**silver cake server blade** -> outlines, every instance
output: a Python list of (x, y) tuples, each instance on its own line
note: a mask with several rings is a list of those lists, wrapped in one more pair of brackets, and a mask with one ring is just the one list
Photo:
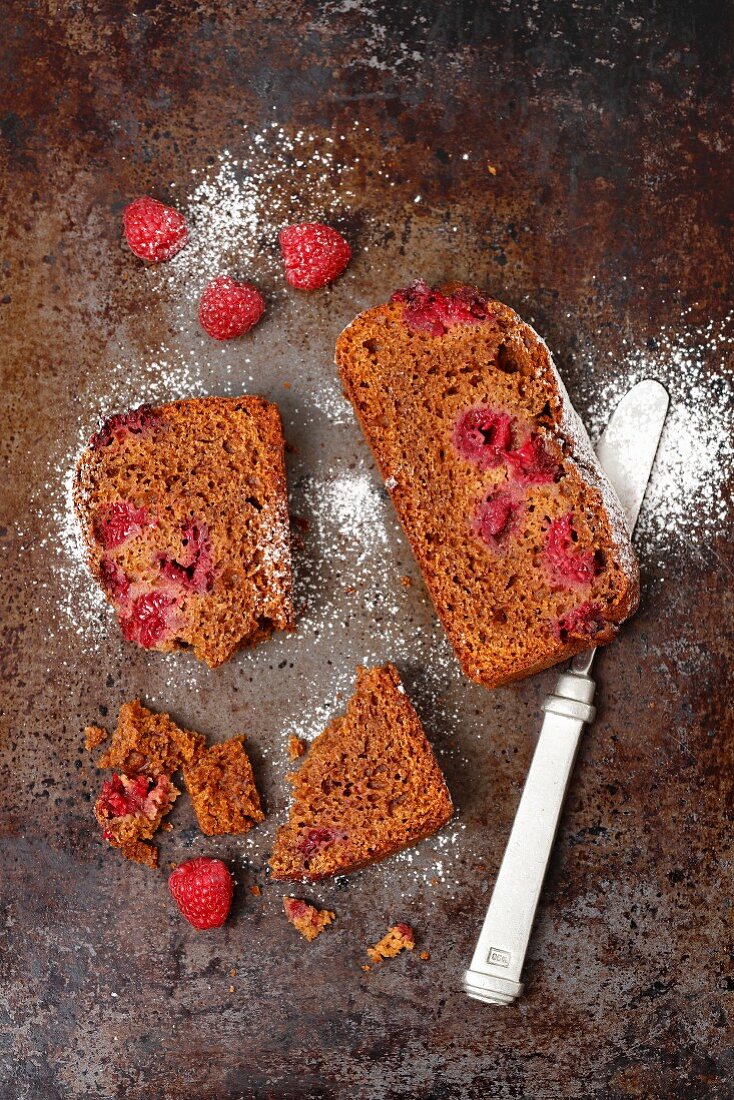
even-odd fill
[[(590, 675), (595, 649), (578, 654), (544, 702), (544, 722), (471, 965), (464, 975), (463, 988), (471, 998), (495, 1004), (510, 1004), (522, 993), (521, 972), (544, 879), (583, 728), (596, 716), (592, 702), (596, 685)], [(618, 404), (598, 444), (597, 454), (621, 502), (630, 531), (634, 530), (648, 483), (667, 412), (669, 397), (663, 385), (649, 378), (635, 385)]]

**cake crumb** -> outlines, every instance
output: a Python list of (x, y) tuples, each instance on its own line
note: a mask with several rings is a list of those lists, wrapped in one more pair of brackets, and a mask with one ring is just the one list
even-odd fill
[(249, 887), (250, 893), (254, 896), (259, 897), (262, 893), (261, 886), (254, 884)]
[(367, 972), (371, 971), (372, 967), (368, 964), (364, 964), (360, 967), (363, 971)]
[(321, 910), (301, 899), (285, 896), (283, 900), (284, 911), (289, 922), (311, 943), (335, 918), (335, 913), (325, 909)]
[(238, 736), (212, 746), (200, 754), (194, 765), (183, 769), (184, 780), (193, 805), (200, 829), (206, 835), (242, 834), (265, 819), (255, 782), (252, 767), (243, 745), (243, 736)]
[(230, 977), (234, 978), (235, 977), (237, 976), (237, 971), (236, 969), (232, 969), (230, 972)]
[(407, 588), (411, 587), (412, 583), (412, 578), (406, 574), (401, 577), (401, 585)]
[(234, 985), (230, 985), (229, 987), (229, 991), (230, 993), (234, 993), (235, 991), (235, 987)]
[(413, 951), (415, 944), (415, 937), (412, 928), (403, 922), (389, 928), (384, 937), (373, 947), (367, 949), (367, 954), (375, 964), (385, 959), (395, 957), (405, 949)]
[(295, 735), (290, 735), (288, 742), (288, 755), (291, 760), (295, 760), (303, 756), (307, 748), (307, 743), (304, 739), (300, 738)]
[(108, 734), (107, 730), (99, 726), (93, 725), (86, 727), (84, 731), (85, 735), (85, 747), (87, 751), (92, 751), (107, 740)]
[(426, 961), (430, 959), (430, 953), (427, 951), (422, 951), (419, 956), (422, 960)]

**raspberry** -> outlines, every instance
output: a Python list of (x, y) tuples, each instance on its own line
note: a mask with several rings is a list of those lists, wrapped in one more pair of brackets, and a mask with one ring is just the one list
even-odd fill
[(126, 206), (123, 212), (124, 231), (127, 242), (133, 253), (141, 259), (151, 262), (167, 261), (177, 254), (186, 243), (188, 232), (185, 220), (179, 211), (145, 195)]
[(207, 334), (220, 341), (236, 338), (244, 334), (259, 321), (265, 311), (265, 301), (259, 290), (250, 283), (238, 283), (229, 275), (220, 275), (207, 284), (202, 294), (199, 305), (199, 321)]
[(466, 286), (446, 295), (440, 288), (431, 288), (424, 280), (418, 280), (405, 289), (395, 291), (391, 297), (391, 302), (404, 302), (403, 321), (412, 332), (423, 332), (433, 336), (443, 336), (449, 328), (458, 324), (477, 324), (489, 318), (486, 299), (474, 288)]
[(577, 607), (563, 614), (554, 625), (554, 633), (558, 640), (565, 644), (572, 637), (591, 639), (603, 629), (605, 624), (600, 608), (597, 604), (587, 601)]
[(233, 878), (227, 867), (221, 860), (204, 857), (200, 857), (183, 862), (171, 874), (168, 881), (170, 891), (182, 915), (195, 929), (204, 930), (222, 926), (227, 919), (233, 898)]
[(101, 543), (104, 549), (111, 549), (120, 546), (129, 538), (139, 534), (142, 530), (152, 522), (145, 507), (136, 508), (127, 501), (118, 501), (99, 510), (94, 519), (94, 529), (96, 536)]
[(289, 920), (301, 919), (312, 907), (302, 900), (289, 897), (284, 897), (284, 909)]
[(305, 290), (319, 289), (336, 279), (347, 267), (352, 254), (350, 246), (343, 236), (331, 227), (318, 223), (303, 223), (284, 228), (278, 235), (285, 266), (286, 280), (295, 288)]
[(164, 556), (160, 560), (161, 572), (170, 580), (188, 590), (201, 593), (210, 591), (214, 583), (213, 560), (209, 531), (206, 524), (193, 522), (186, 525), (182, 532), (184, 547), (183, 561), (173, 560)]
[(122, 413), (115, 414), (106, 420), (98, 431), (94, 433), (90, 439), (90, 446), (96, 450), (109, 445), (115, 441), (119, 442), (128, 434), (143, 434), (156, 426), (160, 418), (159, 412), (148, 405), (143, 405), (138, 408)]
[(573, 513), (568, 514), (551, 522), (548, 534), (545, 552), (545, 559), (553, 580), (566, 585), (586, 585), (590, 583), (598, 571), (593, 550), (580, 550), (576, 545), (578, 536), (573, 526)]
[(347, 840), (346, 834), (340, 830), (324, 826), (308, 829), (299, 841), (299, 849), (303, 856), (307, 860), (339, 841)]
[(467, 410), (459, 417), (453, 433), (453, 442), (460, 454), (483, 469), (493, 468), (502, 464), (512, 444), (512, 418), (509, 414), (491, 409), (485, 406), (477, 406)]
[(521, 506), (508, 493), (498, 493), (484, 501), (479, 507), (475, 520), (475, 528), (480, 537), (489, 545), (496, 548), (500, 545), (503, 536), (506, 536), (514, 525), (515, 518)]
[(126, 640), (136, 642), (145, 648), (152, 648), (171, 633), (167, 612), (176, 603), (172, 597), (160, 591), (151, 591), (140, 596), (133, 602), (130, 614), (121, 618), (120, 623), (123, 635)]
[(508, 452), (506, 457), (518, 480), (525, 485), (551, 483), (557, 480), (561, 471), (557, 461), (547, 450), (544, 441), (536, 435), (531, 435), (522, 446), (515, 451)]
[(118, 564), (110, 556), (104, 555), (100, 562), (101, 583), (104, 590), (112, 599), (116, 603), (121, 603), (127, 598), (130, 587), (130, 580)]

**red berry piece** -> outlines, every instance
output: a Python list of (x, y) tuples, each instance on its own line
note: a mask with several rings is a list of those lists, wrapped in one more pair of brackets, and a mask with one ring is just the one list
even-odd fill
[(160, 561), (161, 572), (170, 580), (187, 590), (199, 593), (211, 591), (214, 581), (213, 559), (211, 541), (207, 524), (192, 522), (184, 527), (182, 533), (182, 552), (179, 556), (179, 561), (163, 556)]
[(100, 429), (90, 437), (90, 445), (93, 449), (97, 450), (110, 445), (114, 442), (121, 442), (128, 434), (137, 435), (142, 435), (153, 429), (158, 423), (160, 419), (160, 413), (148, 405), (143, 405), (138, 408), (122, 413), (115, 414), (105, 420)]
[(453, 433), (453, 442), (460, 454), (483, 469), (495, 468), (503, 463), (512, 444), (512, 432), (513, 418), (508, 414), (481, 405), (467, 410), (459, 417)]
[(603, 630), (606, 624), (601, 613), (601, 609), (597, 604), (586, 601), (578, 607), (570, 610), (562, 615), (554, 625), (554, 633), (558, 640), (565, 644), (573, 637), (585, 639), (592, 639)]
[(298, 289), (311, 290), (322, 288), (338, 277), (346, 269), (352, 254), (350, 246), (341, 234), (329, 226), (318, 223), (303, 223), (284, 228), (279, 235), (279, 241), (285, 264), (285, 276), (290, 285)]
[(202, 930), (223, 926), (229, 913), (233, 896), (233, 878), (227, 867), (221, 860), (204, 857), (198, 857), (180, 864), (171, 874), (168, 881), (170, 891), (182, 915), (193, 927)]
[(155, 263), (169, 260), (181, 250), (187, 241), (188, 231), (184, 217), (177, 210), (145, 195), (126, 206), (123, 212), (124, 233), (128, 244), (135, 255), (144, 260)]
[(173, 597), (161, 591), (150, 591), (136, 598), (128, 615), (123, 616), (120, 621), (122, 632), (126, 640), (136, 642), (144, 648), (152, 648), (170, 636), (173, 631), (170, 621), (170, 614), (176, 602)]
[(499, 548), (516, 525), (517, 517), (523, 506), (508, 493), (497, 493), (486, 500), (480, 505), (475, 520), (475, 529), (484, 542), (495, 549)]
[(208, 283), (203, 292), (199, 306), (199, 320), (207, 334), (218, 340), (229, 340), (243, 335), (259, 321), (265, 311), (265, 301), (259, 290), (250, 283), (239, 283), (227, 275), (221, 275)]
[(325, 826), (310, 828), (304, 834), (299, 843), (299, 849), (306, 860), (323, 851), (335, 843), (347, 840), (347, 835), (343, 831)]
[(545, 443), (539, 436), (531, 435), (522, 446), (515, 451), (508, 452), (506, 457), (518, 481), (523, 484), (528, 485), (551, 483), (557, 481), (561, 473), (561, 469), (557, 461), (548, 451)]
[(459, 324), (475, 324), (487, 320), (490, 316), (487, 306), (487, 300), (473, 287), (460, 287), (456, 291), (446, 294), (438, 288), (432, 288), (424, 280), (418, 280), (405, 289), (394, 291), (390, 301), (404, 303), (403, 321), (410, 330), (417, 333), (426, 333), (432, 336), (443, 336), (451, 326)]
[(565, 586), (589, 585), (598, 571), (594, 551), (581, 549), (577, 546), (578, 536), (573, 524), (573, 513), (556, 519), (551, 523), (548, 533), (545, 551), (545, 560), (552, 580)]
[(111, 557), (104, 555), (100, 562), (101, 583), (104, 590), (111, 598), (115, 604), (121, 604), (126, 600), (130, 589), (130, 580), (118, 564)]
[(100, 509), (95, 516), (93, 525), (96, 537), (105, 549), (112, 549), (121, 545), (130, 538), (140, 534), (142, 530), (152, 522), (145, 507), (138, 508), (126, 501), (118, 501)]

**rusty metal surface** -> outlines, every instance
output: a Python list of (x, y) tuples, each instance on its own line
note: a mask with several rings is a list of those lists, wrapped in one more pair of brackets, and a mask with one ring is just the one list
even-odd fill
[[(364, 3), (37, 3), (6, 7), (0, 61), (2, 430), (0, 742), (0, 1097), (151, 1100), (262, 1098), (725, 1098), (734, 1090), (731, 1011), (732, 519), (730, 486), (709, 543), (664, 532), (643, 547), (643, 609), (599, 663), (599, 716), (582, 749), (528, 961), (526, 997), (507, 1011), (472, 1003), (459, 991), (518, 799), (553, 672), (491, 695), (462, 681), (444, 648), (406, 547), (379, 492), (371, 490), (368, 520), (380, 534), (367, 554), (363, 544), (313, 524), (298, 555), (299, 598), (310, 604), (296, 638), (275, 640), (211, 673), (189, 658), (133, 652), (90, 598), (89, 587), (68, 554), (63, 485), (79, 437), (108, 406), (200, 392), (260, 391), (280, 402), (289, 435), (291, 508), (306, 517), (324, 505), (332, 480), (359, 475), (377, 487), (364, 446), (333, 382), (333, 339), (358, 310), (414, 277), (474, 279), (514, 306), (547, 337), (582, 415), (601, 422), (600, 396), (631, 348), (654, 348), (660, 328), (724, 321), (731, 299), (731, 6), (711, 3), (414, 4)], [(309, 892), (337, 911), (337, 924), (309, 947), (286, 926), (264, 868), (276, 819), (285, 811), (286, 738), (293, 727), (335, 707), (361, 658), (396, 658), (440, 756), (459, 811), (455, 828), (414, 855)], [(234, 917), (219, 935), (195, 935), (169, 905), (164, 876), (125, 863), (100, 845), (89, 802), (100, 780), (82, 747), (82, 729), (137, 694), (215, 739), (246, 731), (270, 817), (247, 841), (203, 841), (182, 798), (162, 847), (162, 863), (214, 851), (232, 860), (240, 884)], [(119, 215), (124, 201), (144, 191), (181, 204), (226, 150), (241, 164), (272, 119), (283, 129), (279, 167), (268, 175), (268, 143), (257, 162), (274, 218), (326, 216), (345, 227), (357, 248), (349, 273), (328, 292), (299, 298), (279, 280), (273, 235), (264, 234), (250, 269), (269, 294), (269, 316), (244, 342), (222, 349), (201, 338), (183, 286), (142, 268), (119, 242)], [(399, 919), (410, 921), (431, 961), (405, 956), (365, 974), (363, 948)], [(324, 172), (308, 153), (340, 143)], [(722, 352), (711, 353), (711, 380), (720, 379)]]

